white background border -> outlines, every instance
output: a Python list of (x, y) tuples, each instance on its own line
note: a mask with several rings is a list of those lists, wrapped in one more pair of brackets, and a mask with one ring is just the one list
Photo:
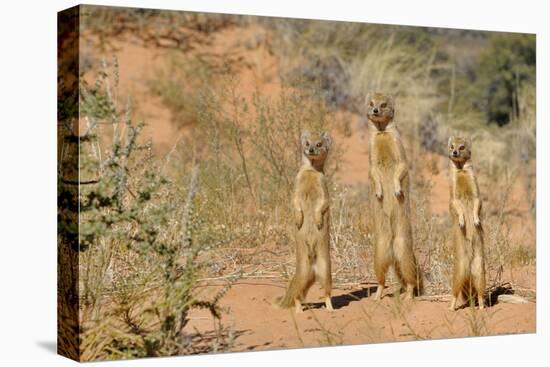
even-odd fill
[[(78, 3), (72, 1), (49, 0), (45, 1), (4, 1), (0, 14), (0, 91), (0, 160), (1, 164), (0, 195), (0, 364), (4, 366), (67, 366), (75, 363), (55, 355), (56, 321), (56, 12)], [(550, 93), (548, 86), (550, 63), (549, 48), (550, 28), (544, 1), (472, 1), (468, 0), (442, 1), (353, 1), (259, 0), (203, 1), (132, 0), (128, 1), (94, 1), (98, 4), (338, 20), (537, 33), (537, 185), (539, 189), (537, 197), (537, 334), (340, 347), (138, 360), (127, 362), (105, 362), (100, 366), (270, 366), (307, 364), (324, 365), (368, 365), (379, 362), (389, 365), (408, 362), (414, 365), (432, 366), (497, 365), (540, 365), (549, 354), (548, 281), (548, 250), (549, 228), (544, 219), (548, 213), (548, 155), (550, 144), (544, 141), (549, 138), (547, 121)]]

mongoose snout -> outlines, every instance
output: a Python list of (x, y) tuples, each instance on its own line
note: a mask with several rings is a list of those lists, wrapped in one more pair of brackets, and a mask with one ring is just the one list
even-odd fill
[(379, 131), (384, 131), (389, 123), (392, 121), (394, 114), (394, 109), (393, 98), (389, 95), (383, 95), (379, 93), (375, 93), (375, 94), (371, 96), (367, 96), (366, 101), (366, 111), (368, 119), (372, 122)]
[(464, 163), (470, 159), (471, 155), (469, 146), (469, 142), (462, 138), (454, 138), (450, 139), (448, 143), (449, 157), (453, 162), (460, 163)]
[(302, 142), (303, 146), (303, 153), (308, 159), (316, 161), (325, 159), (328, 152), (328, 145), (326, 141), (322, 139), (314, 139), (311, 141), (305, 140)]

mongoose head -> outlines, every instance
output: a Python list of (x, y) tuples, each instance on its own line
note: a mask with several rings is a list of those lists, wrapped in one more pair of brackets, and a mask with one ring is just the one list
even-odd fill
[(326, 131), (321, 133), (312, 133), (305, 129), (302, 133), (301, 138), (302, 154), (312, 163), (322, 163), (326, 159), (332, 140), (329, 132)]
[(379, 131), (384, 131), (389, 123), (393, 120), (394, 114), (394, 100), (392, 96), (385, 94), (375, 92), (377, 93), (370, 93), (366, 96), (367, 114), (368, 119), (374, 124)]
[(471, 146), (470, 142), (466, 139), (462, 137), (456, 136), (451, 136), (448, 141), (448, 150), (449, 158), (456, 164), (462, 165), (466, 162), (471, 158)]

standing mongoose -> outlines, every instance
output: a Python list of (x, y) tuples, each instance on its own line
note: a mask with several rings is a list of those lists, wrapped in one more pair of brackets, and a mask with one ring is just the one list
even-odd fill
[(369, 134), (369, 175), (372, 189), (376, 197), (371, 200), (371, 214), (373, 218), (375, 243), (374, 266), (379, 285), (374, 300), (382, 299), (386, 273), (392, 265), (402, 287), (406, 288), (405, 299), (413, 299), (415, 287), (419, 291), (420, 283), (416, 260), (414, 255), (410, 217), (409, 190), (409, 181), (406, 154), (398, 131), (393, 120), (394, 116), (394, 101), (391, 96), (379, 93), (368, 94), (366, 99)]
[(295, 224), (296, 270), (294, 275), (289, 284), (285, 295), (278, 300), (278, 305), (283, 308), (295, 307), (297, 313), (303, 312), (302, 303), (313, 282), (317, 279), (324, 289), (325, 305), (328, 310), (333, 310), (330, 296), (332, 287), (329, 233), (329, 196), (326, 179), (324, 172), (324, 166), (331, 144), (331, 138), (328, 132), (316, 134), (305, 131), (301, 135), (302, 165), (296, 177), (295, 188), (292, 201), (292, 205)]
[(480, 219), (481, 203), (478, 186), (471, 162), (471, 143), (462, 137), (451, 137), (448, 142), (448, 149), (450, 161), (450, 203), (449, 207), (453, 222), (450, 240), (454, 249), (454, 266), (452, 292), (452, 299), (449, 309), (456, 310), (458, 300), (462, 303), (461, 299), (464, 295), (469, 302), (474, 302), (476, 295), (480, 310), (484, 308), (485, 275), (483, 231)]

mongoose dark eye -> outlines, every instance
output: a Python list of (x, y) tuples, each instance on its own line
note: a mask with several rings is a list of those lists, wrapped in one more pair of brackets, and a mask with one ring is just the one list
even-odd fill
[(454, 149), (454, 145), (452, 144), (451, 143), (450, 149), (453, 150)]
[(465, 148), (463, 145), (459, 147), (459, 151), (460, 149), (461, 151), (465, 149)]
[(319, 142), (315, 145), (318, 147), (322, 147), (322, 144), (323, 143)]
[(310, 144), (307, 140), (305, 144), (307, 146), (309, 146)]
[(383, 103), (379, 106), (382, 108), (386, 108), (387, 107), (387, 103)]
[(370, 105), (369, 103), (370, 107), (371, 107), (375, 106), (374, 105), (373, 101), (370, 101)]

